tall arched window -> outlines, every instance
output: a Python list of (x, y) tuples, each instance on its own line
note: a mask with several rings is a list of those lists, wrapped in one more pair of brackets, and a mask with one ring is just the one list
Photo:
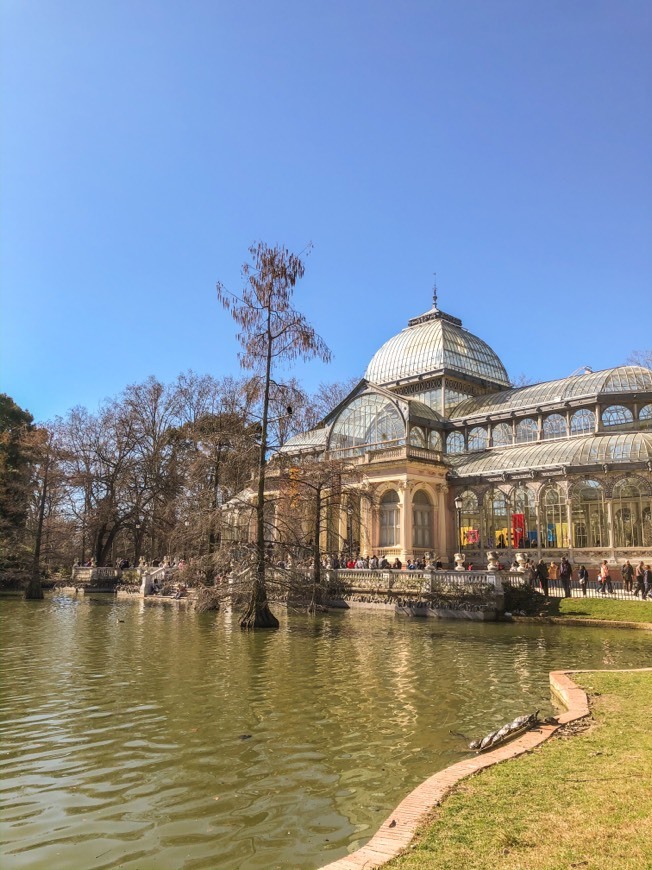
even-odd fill
[(411, 446), (425, 448), (427, 444), (426, 434), (422, 428), (415, 426), (411, 426), (409, 442)]
[(538, 437), (538, 426), (536, 421), (530, 418), (526, 418), (518, 423), (516, 430), (516, 441), (519, 443), (524, 443), (537, 441)]
[(493, 427), (492, 434), (492, 445), (495, 447), (508, 446), (512, 444), (513, 438), (512, 426), (507, 423), (499, 423)]
[(621, 405), (612, 405), (602, 411), (602, 422), (604, 426), (613, 426), (629, 424), (633, 422), (633, 415), (630, 409)]
[(536, 514), (534, 493), (526, 486), (518, 486), (511, 492), (510, 533), (511, 546), (520, 549), (525, 549), (537, 546)]
[(567, 436), (567, 429), (565, 417), (559, 414), (550, 414), (543, 420), (543, 439), (551, 439), (565, 437)]
[(417, 548), (431, 548), (433, 545), (433, 506), (428, 496), (423, 490), (419, 490), (414, 496), (412, 500), (413, 512), (413, 546)]
[(573, 414), (571, 418), (571, 434), (589, 434), (595, 431), (595, 415), (590, 409), (580, 409)]
[(541, 496), (540, 508), (541, 526), (541, 546), (549, 548), (568, 548), (568, 528), (566, 510), (566, 503), (560, 487), (556, 484), (550, 484), (544, 490)]
[(621, 548), (640, 547), (648, 547), (652, 545), (652, 498), (644, 490), (643, 485), (635, 481), (624, 480), (619, 482), (614, 486), (612, 502), (614, 533), (614, 545)]
[(608, 546), (607, 524), (603, 490), (600, 484), (594, 480), (586, 480), (578, 483), (574, 486), (571, 502), (572, 530), (572, 544), (574, 548), (597, 547), (604, 547)]
[(478, 547), (481, 543), (481, 519), (477, 495), (470, 490), (465, 492), (461, 495), (462, 501), (462, 507), (459, 515), (461, 546), (467, 548)]
[(394, 490), (389, 490), (382, 496), (380, 504), (380, 547), (391, 547), (400, 543), (400, 519), (399, 498), (398, 493)]
[(468, 451), (476, 451), (485, 450), (488, 445), (488, 434), (486, 429), (482, 427), (475, 427), (470, 430), (468, 437)]
[(435, 430), (431, 430), (429, 435), (428, 444), (430, 450), (438, 451), (442, 451), (442, 441), (441, 436), (439, 432)]
[(460, 432), (456, 431), (451, 433), (447, 436), (446, 445), (448, 454), (456, 454), (463, 453), (465, 448), (464, 441), (464, 435)]
[(486, 546), (502, 549), (509, 547), (508, 503), (506, 495), (499, 490), (495, 489), (486, 493), (484, 501), (485, 511)]

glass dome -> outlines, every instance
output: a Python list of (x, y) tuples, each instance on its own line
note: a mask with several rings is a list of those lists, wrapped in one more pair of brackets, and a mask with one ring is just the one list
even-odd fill
[(510, 384), (506, 371), (497, 355), (486, 343), (463, 328), (460, 320), (440, 312), (436, 307), (429, 312), (410, 321), (408, 327), (385, 343), (372, 358), (364, 376), (367, 381), (380, 385), (389, 385), (398, 381), (413, 379), (443, 370), (471, 376), (505, 387)]

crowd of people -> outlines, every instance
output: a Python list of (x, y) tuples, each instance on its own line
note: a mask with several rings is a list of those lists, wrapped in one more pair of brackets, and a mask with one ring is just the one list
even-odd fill
[(441, 561), (437, 559), (427, 561), (421, 557), (415, 560), (408, 558), (404, 567), (402, 560), (397, 557), (390, 562), (385, 556), (379, 558), (375, 553), (371, 556), (348, 556), (343, 553), (339, 555), (335, 554), (325, 557), (322, 561), (322, 566), (333, 570), (350, 569), (363, 569), (400, 570), (404, 568), (408, 570), (442, 570), (443, 566)]
[[(565, 556), (558, 565), (554, 561), (547, 564), (543, 558), (538, 561), (526, 560), (524, 568), (524, 578), (531, 587), (539, 586), (545, 596), (548, 596), (550, 583), (560, 580), (564, 590), (564, 597), (571, 598), (571, 587), (574, 576), (573, 567)], [(642, 600), (652, 599), (652, 568), (641, 560), (635, 569), (627, 559), (620, 570), (625, 592), (631, 593), (636, 597), (640, 596)], [(597, 572), (596, 581), (598, 594), (605, 595), (614, 593), (611, 571), (607, 560), (603, 560)], [(589, 571), (584, 565), (580, 565), (577, 572), (577, 579), (582, 595), (586, 597), (589, 581)]]

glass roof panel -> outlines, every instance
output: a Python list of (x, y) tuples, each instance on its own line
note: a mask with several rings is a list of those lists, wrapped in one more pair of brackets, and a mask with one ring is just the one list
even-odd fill
[(466, 400), (458, 405), (451, 416), (453, 420), (505, 410), (518, 410), (585, 397), (594, 398), (602, 394), (612, 392), (652, 392), (652, 371), (636, 366), (621, 366), (611, 369), (578, 375), (525, 387), (503, 390), (497, 393)]
[(577, 437), (562, 441), (539, 442), (519, 447), (495, 448), (476, 455), (446, 456), (446, 463), (452, 467), (452, 474), (460, 477), (519, 470), (544, 469), (548, 467), (592, 465), (608, 462), (631, 462), (652, 460), (652, 433), (630, 432), (618, 434)]

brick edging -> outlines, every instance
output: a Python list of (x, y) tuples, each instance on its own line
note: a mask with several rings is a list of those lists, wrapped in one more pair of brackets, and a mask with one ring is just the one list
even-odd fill
[(568, 675), (575, 671), (554, 671), (549, 674), (551, 688), (567, 708), (567, 712), (557, 717), (559, 725), (541, 725), (538, 730), (525, 732), (522, 736), (497, 749), (454, 764), (435, 774), (416, 787), (394, 810), (367, 844), (349, 855), (323, 866), (322, 870), (357, 870), (379, 867), (400, 853), (411, 841), (417, 829), (431, 809), (439, 804), (459, 781), (497, 763), (511, 759), (531, 750), (545, 741), (562, 725), (589, 715), (588, 696)]

